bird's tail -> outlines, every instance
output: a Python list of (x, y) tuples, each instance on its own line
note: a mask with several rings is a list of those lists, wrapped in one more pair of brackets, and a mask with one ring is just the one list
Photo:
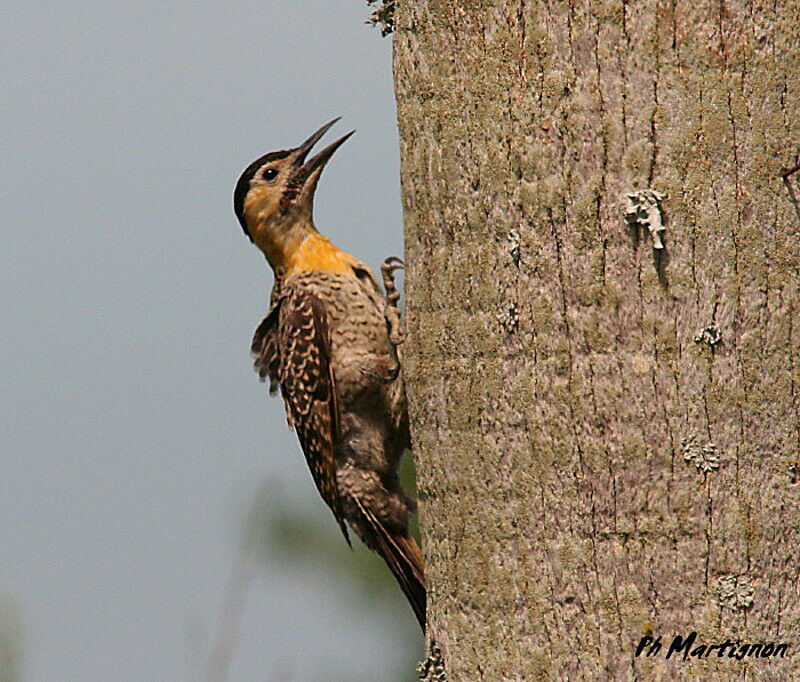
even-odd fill
[(410, 604), (423, 631), (426, 626), (426, 587), (424, 575), (424, 561), (421, 550), (413, 538), (406, 532), (401, 533), (393, 532), (385, 527), (376, 516), (357, 499), (357, 505), (367, 524), (373, 531), (374, 548), (382, 557), (390, 569)]

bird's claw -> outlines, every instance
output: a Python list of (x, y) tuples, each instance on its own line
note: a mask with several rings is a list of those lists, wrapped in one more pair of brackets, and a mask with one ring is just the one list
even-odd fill
[(385, 316), (389, 333), (389, 339), (393, 346), (397, 346), (403, 343), (404, 339), (404, 334), (401, 327), (400, 316), (400, 310), (398, 304), (400, 298), (400, 294), (395, 284), (394, 278), (394, 274), (397, 270), (404, 269), (404, 263), (399, 257), (388, 257), (381, 266), (386, 300)]

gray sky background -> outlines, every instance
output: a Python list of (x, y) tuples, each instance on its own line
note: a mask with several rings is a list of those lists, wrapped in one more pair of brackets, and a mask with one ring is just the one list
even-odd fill
[[(196, 680), (202, 665), (203, 639), (211, 641), (248, 506), (264, 478), (276, 482), (284, 498), (306, 507), (305, 516), (335, 534), (335, 523), (316, 494), (294, 435), (287, 430), (280, 400), (270, 398), (250, 367), (249, 338), (266, 309), (271, 277), (265, 262), (244, 236), (230, 209), (232, 188), (244, 166), (267, 151), (296, 145), (325, 121), (343, 115), (327, 140), (355, 128), (358, 132), (333, 158), (321, 180), (315, 214), (321, 231), (374, 266), (402, 250), (397, 141), (391, 78), (391, 42), (363, 23), (370, 10), (361, 0), (214, 3), (193, 1), (160, 3), (86, 2), (6, 2), (3, 6), (2, 134), (0, 330), (0, 602), (11, 604), (21, 623), (22, 681)], [(398, 596), (396, 613), (369, 617), (369, 604), (342, 579), (320, 580), (276, 562), (260, 571), (248, 599), (229, 680), (376, 680), (373, 672), (404, 658), (406, 649), (422, 645), (411, 611)], [(369, 561), (362, 551), (352, 561)]]

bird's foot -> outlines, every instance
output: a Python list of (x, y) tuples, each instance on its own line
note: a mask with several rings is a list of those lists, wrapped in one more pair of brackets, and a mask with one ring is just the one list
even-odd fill
[(381, 266), (381, 269), (385, 291), (386, 305), (384, 313), (389, 333), (390, 342), (395, 346), (400, 345), (404, 340), (404, 332), (402, 328), (400, 319), (401, 315), (398, 303), (400, 298), (400, 294), (396, 287), (394, 273), (400, 269), (404, 269), (404, 264), (402, 260), (396, 257), (388, 257)]

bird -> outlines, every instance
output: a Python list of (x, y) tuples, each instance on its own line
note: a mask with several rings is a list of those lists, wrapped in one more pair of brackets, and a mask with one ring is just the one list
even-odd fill
[(275, 276), (268, 312), (254, 333), (251, 350), (260, 380), (269, 379), (271, 395), (280, 390), (289, 424), (295, 431), (318, 491), (331, 511), (349, 545), (349, 528), (371, 549), (383, 558), (409, 602), (424, 633), (426, 618), (426, 589), (423, 554), (409, 531), (409, 520), (416, 510), (416, 501), (404, 491), (398, 477), (399, 461), (411, 442), (401, 359), (402, 330), (394, 274), (403, 264), (399, 258), (387, 258), (381, 268), (385, 293), (368, 265), (338, 248), (314, 226), (313, 202), (320, 175), (333, 154), (355, 131), (345, 134), (307, 160), (312, 148), (340, 118), (336, 118), (319, 128), (298, 147), (267, 153), (249, 164), (238, 179), (233, 196), (234, 212), (245, 234), (264, 255)]

